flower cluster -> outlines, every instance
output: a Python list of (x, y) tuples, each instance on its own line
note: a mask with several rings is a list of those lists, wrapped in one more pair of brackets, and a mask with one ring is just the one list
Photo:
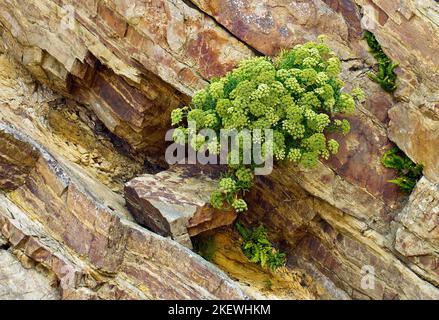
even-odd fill
[[(320, 38), (318, 42), (309, 42), (281, 52), (279, 56), (273, 59), (268, 57), (258, 57), (242, 61), (239, 66), (221, 78), (215, 79), (205, 88), (195, 93), (190, 106), (174, 110), (171, 116), (172, 124), (182, 129), (174, 136), (176, 143), (188, 143), (198, 150), (206, 144), (209, 151), (218, 154), (219, 144), (217, 140), (208, 142), (197, 133), (193, 134), (192, 141), (188, 141), (189, 133), (186, 126), (189, 121), (195, 121), (197, 129), (209, 128), (219, 132), (220, 129), (247, 129), (252, 132), (256, 129), (273, 129), (273, 142), (262, 141), (264, 150), (271, 150), (275, 160), (287, 160), (308, 168), (314, 168), (320, 159), (328, 159), (331, 154), (336, 154), (339, 148), (337, 141), (333, 139), (327, 140), (325, 134), (330, 131), (336, 131), (345, 134), (349, 132), (350, 126), (348, 120), (335, 118), (335, 116), (346, 116), (353, 113), (357, 102), (364, 99), (364, 93), (359, 89), (355, 89), (353, 96), (343, 90), (344, 84), (339, 77), (342, 63)], [(218, 208), (228, 205), (239, 211), (247, 210), (247, 206), (241, 195), (250, 188), (253, 180), (251, 166), (240, 164), (229, 165), (230, 171), (227, 176), (220, 180), (218, 188), (211, 196), (211, 204)], [(262, 138), (253, 136), (254, 140)]]
[(259, 226), (253, 229), (248, 229), (237, 221), (236, 226), (237, 230), (243, 239), (242, 248), (243, 252), (251, 262), (258, 263), (264, 268), (274, 271), (279, 268), (285, 265), (286, 261), (286, 254), (280, 251), (274, 247), (269, 239), (267, 229), (262, 225)]

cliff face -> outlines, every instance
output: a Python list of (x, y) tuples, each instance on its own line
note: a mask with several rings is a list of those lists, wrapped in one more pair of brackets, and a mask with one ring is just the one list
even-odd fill
[[(350, 119), (353, 131), (341, 141), (339, 154), (316, 169), (304, 171), (291, 166), (279, 165), (270, 176), (260, 177), (249, 198), (250, 210), (242, 218), (250, 223), (263, 222), (289, 255), (288, 268), (296, 268), (313, 279), (314, 289), (304, 292), (296, 286), (294, 298), (369, 298), (376, 299), (439, 298), (439, 62), (436, 54), (439, 48), (439, 5), (434, 1), (325, 0), (307, 1), (199, 1), (160, 0), (148, 1), (35, 1), (5, 0), (0, 3), (0, 51), (9, 56), (0, 55), (0, 190), (0, 246), (0, 265), (31, 268), (22, 272), (39, 272), (35, 279), (35, 290), (49, 297), (76, 298), (245, 298), (238, 285), (215, 267), (171, 240), (154, 234), (135, 223), (126, 208), (121, 191), (126, 181), (147, 172), (149, 177), (135, 180), (134, 188), (148, 188), (158, 182), (168, 187), (163, 178), (180, 181), (173, 170), (155, 176), (157, 163), (162, 165), (165, 146), (164, 134), (170, 126), (169, 115), (171, 110), (188, 102), (191, 95), (212, 77), (222, 75), (244, 58), (261, 54), (274, 55), (280, 50), (325, 34), (332, 49), (341, 57), (344, 79), (348, 87), (360, 86), (366, 91), (367, 100)], [(381, 165), (380, 158), (395, 143), (413, 160), (424, 165), (424, 175), (409, 198), (388, 182), (395, 174)], [(366, 77), (374, 62), (362, 37), (363, 29), (373, 32), (388, 56), (398, 62), (398, 88), (393, 95), (388, 94)], [(217, 258), (215, 262), (236, 279), (239, 272), (225, 259)], [(365, 270), (374, 270), (374, 288), (364, 285)], [(188, 192), (196, 192), (203, 184), (185, 189), (185, 204)], [(151, 201), (140, 206), (148, 214)], [(60, 289), (54, 293), (48, 283)], [(1, 267), (0, 274), (9, 272)]]

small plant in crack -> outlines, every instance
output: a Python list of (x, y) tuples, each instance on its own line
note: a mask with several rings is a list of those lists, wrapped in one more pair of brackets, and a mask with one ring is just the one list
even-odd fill
[(211, 262), (213, 259), (216, 251), (216, 247), (215, 240), (213, 236), (208, 236), (210, 237), (206, 237), (200, 238), (202, 237), (195, 238), (193, 242), (195, 251), (206, 260)]
[(398, 185), (401, 190), (407, 193), (411, 193), (417, 182), (422, 176), (423, 166), (415, 163), (397, 147), (395, 147), (388, 151), (384, 154), (381, 160), (383, 165), (387, 168), (398, 170), (397, 171), (398, 178), (388, 181), (397, 185)]
[(253, 230), (246, 229), (241, 223), (237, 222), (236, 227), (243, 239), (242, 249), (247, 258), (254, 263), (259, 263), (264, 268), (268, 268), (272, 271), (274, 271), (280, 267), (285, 265), (286, 259), (286, 255), (275, 248), (273, 246), (268, 237), (267, 229), (262, 225), (261, 225)]
[[(172, 137), (176, 143), (182, 145), (189, 144), (194, 150), (211, 155), (219, 155), (221, 151), (221, 131), (250, 132), (250, 143), (260, 144), (261, 158), (279, 161), (288, 161), (305, 168), (316, 168), (319, 160), (328, 159), (339, 151), (339, 142), (334, 138), (328, 137), (327, 133), (334, 132), (348, 134), (350, 127), (348, 119), (337, 119), (353, 114), (357, 105), (364, 99), (364, 92), (356, 87), (351, 94), (344, 89), (345, 85), (340, 76), (342, 63), (335, 53), (324, 42), (324, 37), (319, 37), (318, 42), (309, 42), (283, 51), (276, 57), (257, 57), (241, 61), (239, 65), (223, 77), (214, 79), (203, 89), (195, 92), (190, 105), (172, 110), (171, 122), (176, 128)], [(232, 208), (238, 212), (247, 211), (248, 207), (243, 195), (251, 189), (254, 182), (254, 172), (257, 167), (263, 167), (265, 163), (258, 163), (245, 145), (243, 136), (238, 136), (235, 150), (227, 151), (227, 174), (220, 179), (217, 188), (211, 195), (211, 203), (214, 208), (221, 209)], [(208, 130), (213, 131), (215, 138), (208, 137), (201, 132)], [(267, 138), (260, 133), (267, 131), (272, 132), (271, 138)], [(192, 129), (190, 123), (196, 124)]]
[(398, 63), (392, 61), (383, 51), (381, 46), (376, 39), (373, 33), (365, 30), (363, 37), (367, 42), (370, 48), (370, 51), (378, 63), (378, 71), (374, 73), (370, 71), (368, 74), (369, 78), (380, 85), (382, 89), (390, 93), (392, 93), (397, 88), (396, 81), (397, 76), (394, 70), (398, 65)]

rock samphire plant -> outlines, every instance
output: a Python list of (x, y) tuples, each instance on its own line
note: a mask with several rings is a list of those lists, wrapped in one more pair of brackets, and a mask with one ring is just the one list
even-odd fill
[[(200, 133), (201, 129), (208, 128), (214, 130), (219, 136), (220, 129), (250, 130), (253, 140), (261, 142), (263, 153), (273, 155), (276, 161), (290, 161), (298, 165), (309, 168), (315, 167), (320, 159), (327, 159), (338, 151), (339, 143), (334, 139), (326, 139), (326, 133), (335, 131), (346, 135), (350, 129), (349, 120), (337, 118), (354, 112), (357, 101), (364, 99), (364, 93), (357, 87), (350, 94), (343, 89), (344, 83), (340, 78), (341, 62), (320, 37), (318, 42), (309, 42), (281, 52), (276, 58), (258, 57), (242, 61), (239, 66), (221, 78), (213, 79), (207, 87), (195, 93), (189, 106), (173, 110), (171, 117), (172, 125), (177, 127), (173, 136), (175, 142), (182, 144), (188, 143), (196, 150), (207, 150), (212, 154), (220, 154), (220, 144), (217, 138), (208, 138)], [(228, 163), (228, 170), (220, 180), (217, 189), (211, 196), (211, 204), (217, 208), (233, 207), (238, 213), (247, 210), (247, 205), (243, 198), (243, 194), (250, 189), (253, 183), (253, 169), (257, 166), (254, 161), (250, 164), (243, 164), (244, 151), (241, 145), (238, 154), (229, 154), (229, 158), (239, 159), (238, 164)], [(265, 129), (272, 129), (273, 137), (272, 141), (264, 141), (264, 137), (255, 133)], [(196, 124), (196, 133), (189, 125), (190, 121)]]
[(417, 181), (422, 177), (423, 166), (415, 163), (397, 147), (395, 147), (388, 151), (384, 154), (381, 160), (383, 165), (387, 168), (398, 170), (397, 171), (398, 178), (388, 181), (397, 185), (398, 185), (401, 190), (407, 193), (410, 193), (416, 185)]
[(282, 253), (275, 249), (268, 238), (267, 229), (262, 225), (261, 225), (253, 230), (249, 230), (239, 223), (236, 223), (237, 229), (244, 241), (242, 247), (243, 252), (251, 262), (260, 264), (264, 268), (268, 268), (273, 271), (280, 267), (285, 265), (286, 257), (285, 253)]
[(397, 75), (395, 74), (394, 70), (398, 65), (398, 63), (392, 62), (390, 58), (384, 53), (381, 46), (376, 39), (373, 33), (365, 30), (363, 37), (367, 42), (370, 48), (370, 51), (378, 63), (378, 71), (375, 73), (369, 72), (368, 75), (370, 79), (378, 83), (381, 87), (381, 88), (390, 93), (392, 93), (397, 87), (396, 83), (396, 79)]

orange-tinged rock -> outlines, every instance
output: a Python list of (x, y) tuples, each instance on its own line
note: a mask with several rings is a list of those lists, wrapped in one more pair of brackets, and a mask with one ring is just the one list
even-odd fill
[(209, 177), (199, 166), (177, 166), (154, 175), (142, 175), (128, 182), (125, 187), (125, 197), (129, 208), (138, 223), (164, 236), (170, 236), (174, 239), (191, 248), (190, 236), (196, 235), (204, 231), (222, 226), (231, 224), (236, 219), (236, 213), (233, 209), (225, 210), (220, 210), (212, 208), (209, 202), (211, 192), (215, 190), (217, 182)]

